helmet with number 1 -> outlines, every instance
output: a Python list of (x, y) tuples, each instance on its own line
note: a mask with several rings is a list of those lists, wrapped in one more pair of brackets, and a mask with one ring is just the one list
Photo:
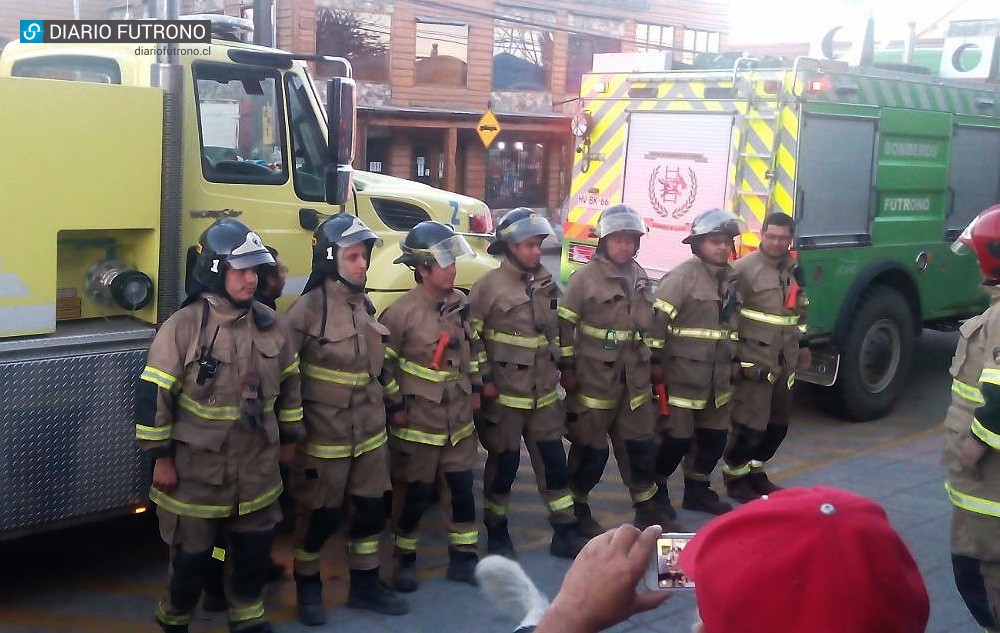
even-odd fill
[(225, 271), (230, 268), (240, 270), (251, 268), (264, 264), (275, 265), (275, 260), (262, 242), (260, 237), (245, 224), (232, 218), (221, 218), (206, 229), (201, 235), (195, 249), (197, 256), (193, 269), (193, 278), (201, 285), (202, 289), (218, 293), (225, 293)]
[(979, 266), (985, 280), (992, 282), (1000, 282), (1000, 205), (994, 205), (981, 212), (966, 228), (957, 240), (952, 244), (952, 250), (959, 254), (970, 250), (974, 252), (978, 260)]
[(595, 233), (597, 238), (601, 239), (615, 233), (625, 231), (637, 234), (640, 237), (648, 232), (648, 228), (639, 213), (631, 206), (624, 204), (616, 204), (605, 208), (598, 220)]
[(303, 290), (303, 295), (321, 283), (324, 278), (341, 279), (338, 266), (338, 254), (341, 249), (361, 243), (366, 244), (369, 263), (373, 248), (381, 245), (382, 241), (375, 232), (356, 216), (342, 212), (325, 219), (315, 230), (312, 239), (312, 272)]
[(395, 259), (393, 263), (401, 263), (411, 268), (415, 269), (421, 265), (428, 265), (435, 263), (442, 267), (447, 267), (455, 263), (458, 258), (473, 254), (473, 250), (462, 236), (455, 233), (454, 229), (450, 226), (437, 221), (428, 221), (419, 222), (412, 228), (400, 244), (401, 256)]
[(548, 220), (526, 207), (518, 207), (507, 212), (500, 220), (495, 231), (495, 240), (487, 247), (487, 252), (494, 255), (504, 252), (505, 246), (517, 244), (529, 238), (537, 236), (546, 237), (554, 235), (553, 229)]
[(691, 233), (681, 241), (682, 243), (691, 244), (701, 237), (713, 234), (722, 234), (734, 238), (747, 231), (746, 223), (732, 212), (716, 208), (704, 212), (696, 216), (691, 226)]

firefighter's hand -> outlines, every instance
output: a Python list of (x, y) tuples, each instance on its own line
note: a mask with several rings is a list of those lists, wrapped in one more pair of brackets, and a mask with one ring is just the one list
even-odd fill
[(806, 371), (811, 367), (812, 361), (812, 356), (810, 348), (804, 347), (799, 349), (799, 354), (796, 366), (796, 371)]
[(576, 377), (575, 370), (565, 370), (561, 372), (560, 383), (569, 395), (577, 392), (578, 388)]
[(474, 391), (470, 396), (470, 401), (473, 412), (480, 410), (482, 405), (482, 399), (480, 393)]
[(650, 365), (650, 376), (652, 385), (660, 384), (664, 383), (665, 379), (665, 373), (662, 364), (656, 363)]
[(389, 419), (390, 423), (394, 426), (400, 427), (404, 427), (408, 425), (408, 421), (407, 416), (405, 409), (402, 409), (391, 414)]
[(981, 477), (979, 466), (980, 462), (988, 450), (987, 446), (972, 435), (968, 435), (959, 441), (959, 451), (958, 456), (959, 462), (963, 470), (972, 474), (973, 478), (978, 479)]
[(632, 525), (626, 524), (591, 539), (582, 550), (566, 574), (561, 589), (537, 627), (538, 633), (589, 633), (603, 630), (640, 612), (655, 608), (670, 596), (668, 592), (636, 591), (636, 586), (649, 564), (651, 553), (661, 532), (660, 525), (649, 526), (642, 533)]
[(490, 401), (496, 400), (499, 395), (498, 389), (495, 383), (491, 382), (484, 382), (481, 396), (483, 400)]
[(282, 465), (287, 465), (291, 463), (294, 457), (295, 449), (295, 443), (285, 443), (280, 445), (279, 452), (279, 463)]
[(157, 489), (165, 493), (170, 493), (176, 490), (178, 482), (177, 473), (173, 457), (162, 457), (155, 460), (154, 464), (152, 480), (152, 486)]

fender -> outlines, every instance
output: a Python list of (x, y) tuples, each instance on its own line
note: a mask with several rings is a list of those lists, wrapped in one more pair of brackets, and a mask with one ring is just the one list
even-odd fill
[(919, 294), (916, 283), (911, 274), (900, 262), (893, 260), (880, 260), (869, 264), (857, 277), (845, 294), (838, 313), (831, 341), (838, 349), (842, 349), (853, 315), (856, 311), (864, 291), (878, 280), (884, 280), (886, 285), (897, 288), (906, 297), (914, 318), (915, 329), (914, 336), (918, 336), (923, 322)]

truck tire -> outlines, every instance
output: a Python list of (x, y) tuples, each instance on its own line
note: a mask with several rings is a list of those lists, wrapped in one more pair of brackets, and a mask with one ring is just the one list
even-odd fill
[(864, 292), (850, 324), (841, 353), (841, 363), (839, 375), (833, 389), (838, 411), (847, 418), (859, 422), (873, 420), (887, 414), (901, 393), (902, 387), (910, 372), (914, 341), (914, 320), (908, 304), (903, 295), (895, 289), (881, 285), (874, 285)]

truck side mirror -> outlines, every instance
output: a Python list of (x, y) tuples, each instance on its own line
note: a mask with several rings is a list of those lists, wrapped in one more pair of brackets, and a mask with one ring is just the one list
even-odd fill
[(350, 78), (336, 77), (327, 82), (328, 152), (331, 164), (324, 173), (326, 202), (337, 206), (345, 202), (349, 193), (351, 178), (351, 165), (354, 154), (356, 119), (356, 97), (354, 81)]

